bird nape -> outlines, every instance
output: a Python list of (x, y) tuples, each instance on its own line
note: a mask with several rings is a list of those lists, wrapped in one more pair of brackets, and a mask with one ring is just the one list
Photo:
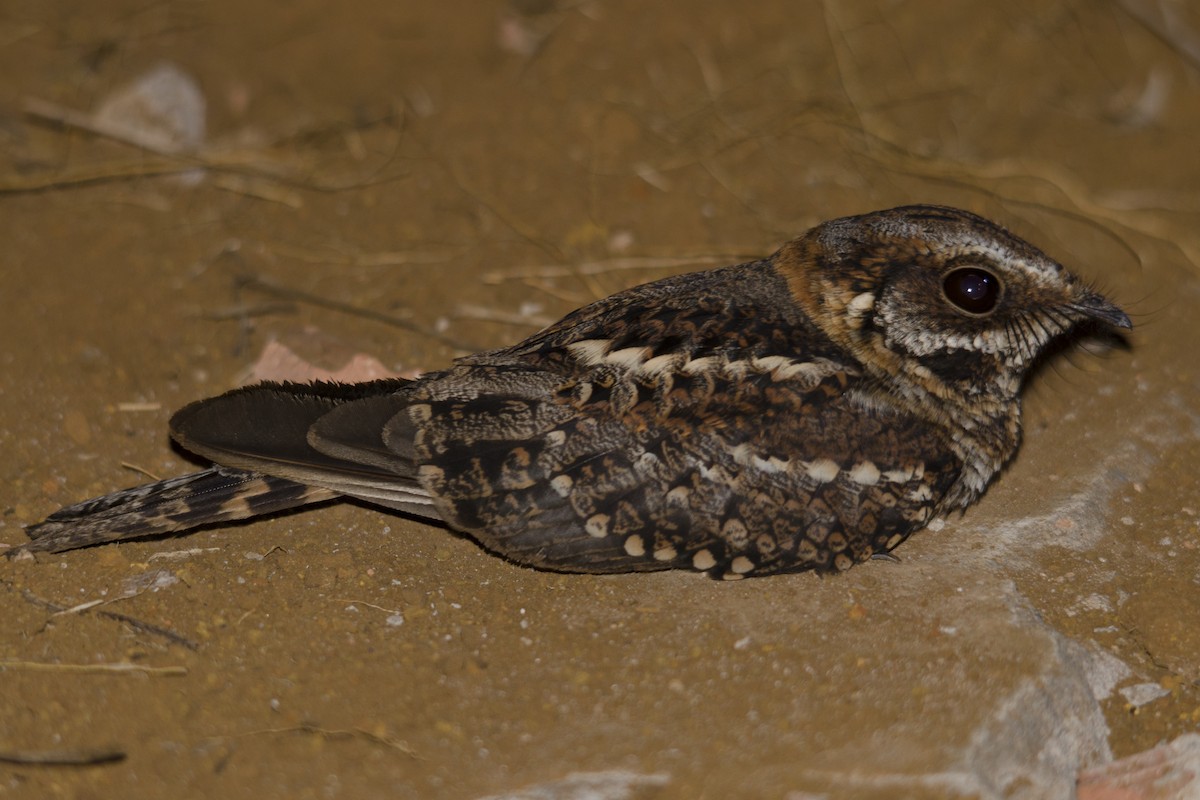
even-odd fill
[(32, 541), (9, 552), (58, 551), (217, 524), (344, 496), (448, 525), (513, 561), (549, 570), (606, 573), (684, 568), (727, 579), (804, 570), (839, 570), (891, 549), (939, 515), (972, 504), (1016, 452), (1021, 434), (1019, 390), (1039, 355), (1086, 324), (1131, 328), (1127, 314), (1036, 248), (982, 217), (947, 207), (910, 206), (825, 222), (760, 261), (650, 282), (588, 305), (514, 346), (469, 356), (417, 379), (354, 384), (259, 384), (188, 405), (171, 419), (171, 434), (182, 447), (213, 462), (213, 468), (69, 506), (26, 530)]

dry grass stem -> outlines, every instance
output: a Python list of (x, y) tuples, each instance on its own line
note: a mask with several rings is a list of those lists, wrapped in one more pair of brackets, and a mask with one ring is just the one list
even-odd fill
[(512, 280), (560, 278), (592, 276), (632, 270), (662, 270), (692, 267), (703, 269), (732, 263), (742, 257), (737, 255), (707, 255), (703, 256), (670, 258), (656, 257), (623, 257), (590, 261), (577, 264), (553, 264), (487, 272), (482, 277), (483, 283), (493, 285)]
[(144, 468), (129, 462), (122, 461), (118, 464), (124, 468), (130, 470), (146, 477), (155, 482), (163, 480), (162, 478), (154, 473)]
[(430, 250), (418, 252), (385, 251), (375, 252), (359, 252), (324, 254), (311, 247), (303, 247), (286, 243), (270, 243), (265, 245), (276, 255), (298, 262), (332, 265), (351, 269), (416, 265), (426, 265), (447, 263), (461, 254), (462, 250)]
[(342, 729), (326, 729), (313, 725), (304, 724), (296, 726), (249, 731), (238, 736), (243, 737), (261, 735), (298, 734), (317, 735), (327, 739), (360, 739), (387, 747), (400, 752), (409, 757), (420, 759), (421, 758), (405, 741), (376, 734), (362, 728)]
[(1117, 5), (1135, 20), (1171, 48), (1194, 69), (1200, 70), (1200, 36), (1188, 27), (1186, 23), (1172, 7), (1174, 3), (1157, 0), (1117, 0)]
[(81, 674), (138, 673), (156, 676), (176, 676), (188, 674), (187, 668), (179, 666), (156, 667), (126, 662), (91, 664), (40, 662), (13, 660), (0, 660), (0, 671), (16, 670)]
[(341, 182), (315, 180), (296, 177), (296, 165), (272, 157), (262, 149), (249, 150), (209, 146), (190, 152), (176, 152), (132, 137), (128, 131), (112, 126), (87, 114), (38, 98), (25, 98), (21, 108), (27, 116), (60, 127), (76, 129), (141, 150), (143, 155), (136, 159), (70, 168), (52, 175), (33, 175), (11, 174), (0, 176), (0, 194), (40, 192), (130, 179), (184, 175), (202, 170), (221, 174), (215, 181), (219, 188), (297, 208), (302, 205), (302, 197), (296, 192), (283, 189), (280, 185), (318, 192), (337, 192), (366, 186), (387, 179), (378, 176)]
[(0, 762), (30, 766), (88, 766), (116, 762), (125, 759), (127, 753), (115, 747), (96, 747), (94, 748), (71, 748), (47, 750), (34, 750), (20, 749), (8, 750), (0, 749)]
[[(157, 402), (119, 402), (116, 407), (119, 412), (126, 413), (155, 412), (162, 409), (162, 404)], [(130, 467), (136, 469), (135, 467)]]
[(218, 547), (209, 547), (205, 548), (197, 547), (180, 550), (160, 552), (150, 555), (147, 561), (152, 562), (157, 560), (176, 561), (211, 552), (217, 552), (222, 549)]
[(240, 279), (240, 286), (265, 293), (277, 297), (379, 322), (424, 336), (463, 352), (476, 352), (481, 348), (412, 321), (412, 314), (406, 310), (399, 313), (385, 313), (324, 297), (281, 285), (269, 280), (258, 277), (247, 276)]
[[(1051, 187), (1083, 216), (1119, 240), (1126, 249), (1136, 256), (1139, 251), (1112, 226), (1143, 235), (1163, 243), (1177, 247), (1194, 268), (1200, 268), (1200, 234), (1189, 228), (1171, 223), (1159, 210), (1148, 208), (1133, 208), (1126, 198), (1108, 204), (1074, 173), (1057, 163), (1022, 157), (1002, 158), (976, 164), (915, 154), (888, 142), (879, 142), (887, 146), (867, 155), (892, 171), (932, 180), (942, 180), (984, 191), (988, 184), (1030, 180)], [(1062, 208), (1039, 201), (1028, 194), (1022, 197), (1009, 193), (1002, 198), (1008, 201), (1041, 207), (1062, 214)]]
[(333, 602), (345, 603), (364, 606), (390, 614), (397, 614), (402, 613), (397, 609), (391, 609), (372, 603), (365, 601), (346, 598), (332, 598)]
[[(155, 625), (122, 613), (98, 609), (95, 613), (103, 617), (124, 623), (140, 632), (166, 639), (170, 642), (194, 651), (198, 649), (197, 643), (170, 629)], [(67, 611), (68, 607), (38, 597), (28, 590), (22, 590), (22, 595), (27, 602), (48, 610), (56, 614)]]
[(553, 318), (538, 314), (525, 314), (505, 311), (469, 304), (463, 304), (456, 307), (455, 318), (483, 321), (529, 328), (538, 329), (545, 327), (557, 321)]

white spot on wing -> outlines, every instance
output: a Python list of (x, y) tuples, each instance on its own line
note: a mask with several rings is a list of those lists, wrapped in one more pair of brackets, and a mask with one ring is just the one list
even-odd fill
[(852, 467), (849, 474), (850, 479), (854, 482), (866, 486), (871, 486), (875, 485), (879, 482), (881, 475), (880, 471), (876, 465), (869, 461), (862, 461)]
[(651, 352), (650, 348), (644, 347), (630, 347), (608, 353), (603, 359), (604, 363), (635, 370), (646, 361)]
[(587, 366), (591, 366), (601, 363), (612, 347), (612, 340), (604, 339), (587, 339), (568, 344), (566, 348), (576, 360)]
[(840, 470), (839, 466), (831, 460), (827, 459), (820, 459), (810, 462), (803, 462), (803, 467), (807, 475), (812, 479), (820, 483), (828, 483), (835, 480)]
[(653, 357), (645, 361), (639, 368), (639, 372), (652, 377), (662, 373), (671, 371), (678, 363), (682, 361), (682, 357), (678, 354), (666, 354)]
[(681, 366), (680, 371), (684, 374), (690, 375), (703, 373), (715, 369), (718, 365), (718, 360), (713, 357), (702, 357), (687, 361)]
[(914, 472), (913, 468), (901, 468), (903, 469), (890, 470), (882, 473), (882, 479), (887, 482), (892, 483), (905, 483), (913, 477)]
[(731, 452), (735, 462), (742, 465), (750, 465), (755, 455), (750, 445), (746, 443), (742, 443), (733, 448)]
[(791, 362), (775, 370), (773, 377), (774, 381), (794, 380), (798, 381), (802, 387), (809, 388), (814, 387), (829, 376), (845, 370), (845, 366), (826, 359), (817, 359), (810, 362)]
[(640, 557), (645, 555), (645, 547), (643, 539), (637, 535), (632, 535), (627, 538), (624, 543), (624, 549), (629, 556)]
[(793, 360), (784, 356), (777, 355), (753, 359), (751, 363), (755, 369), (765, 372), (771, 372), (793, 363)]
[(555, 477), (549, 482), (551, 487), (560, 497), (568, 497), (573, 486), (573, 480), (569, 475), (563, 474)]
[(687, 505), (691, 490), (685, 486), (677, 486), (667, 492), (665, 498), (669, 504), (676, 505)]
[(653, 557), (658, 561), (664, 562), (674, 560), (677, 555), (675, 548), (669, 545), (667, 545), (654, 550)]
[(588, 518), (585, 523), (585, 529), (588, 534), (595, 538), (605, 538), (608, 534), (609, 516), (604, 514), (597, 514)]
[(635, 463), (636, 468), (643, 470), (650, 469), (659, 463), (659, 458), (655, 453), (647, 451), (639, 455)]
[(751, 445), (744, 443), (735, 447), (731, 452), (735, 462), (744, 466), (749, 466), (767, 473), (777, 473), (786, 471), (789, 461), (773, 456), (764, 458), (753, 451)]
[(748, 361), (742, 360), (727, 361), (722, 366), (724, 372), (733, 379), (740, 379), (750, 370), (752, 365)]
[(773, 456), (766, 459), (757, 456), (754, 461), (754, 465), (765, 472), (772, 473), (777, 473), (786, 471), (791, 461)]
[(866, 312), (870, 310), (874, 307), (876, 298), (874, 294), (870, 292), (864, 292), (853, 298), (847, 305), (847, 310), (850, 315), (857, 317), (861, 316)]
[(907, 493), (907, 498), (912, 501), (920, 503), (932, 499), (932, 492), (929, 485), (922, 483), (916, 488)]

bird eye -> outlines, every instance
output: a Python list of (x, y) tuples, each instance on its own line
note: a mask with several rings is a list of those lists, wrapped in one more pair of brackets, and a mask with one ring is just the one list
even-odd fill
[(954, 270), (947, 274), (943, 281), (943, 289), (945, 297), (958, 308), (972, 314), (986, 314), (994, 309), (999, 298), (1001, 285), (997, 276), (981, 268), (969, 267)]

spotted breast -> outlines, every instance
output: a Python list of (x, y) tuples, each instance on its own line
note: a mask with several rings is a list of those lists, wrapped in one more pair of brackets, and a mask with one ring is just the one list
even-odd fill
[(1089, 326), (1132, 327), (1121, 310), (1034, 247), (982, 217), (946, 207), (912, 206), (824, 222), (762, 261), (651, 282), (589, 305), (517, 345), (460, 359), (448, 369), (419, 378), (358, 384), (261, 384), (189, 405), (171, 419), (172, 434), (182, 446), (215, 462), (212, 469), (70, 506), (27, 530), (32, 540), (17, 550), (54, 551), (219, 523), (347, 495), (448, 525), (517, 563), (565, 572), (619, 572), (685, 568), (728, 579), (809, 569), (840, 570), (892, 548), (939, 515), (972, 504), (1016, 452), (1021, 432), (1019, 391), (1030, 368), (1050, 344)]

